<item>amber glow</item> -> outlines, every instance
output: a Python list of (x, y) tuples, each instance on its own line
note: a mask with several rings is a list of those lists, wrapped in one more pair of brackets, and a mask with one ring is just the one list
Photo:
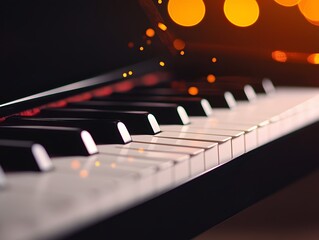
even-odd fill
[(91, 93), (95, 96), (104, 96), (111, 95), (113, 91), (114, 90), (110, 87), (103, 87), (101, 88), (100, 88), (96, 90), (95, 90)]
[(149, 86), (156, 85), (159, 81), (158, 76), (157, 78), (156, 74), (148, 74), (143, 77), (142, 78), (143, 84), (146, 84), (144, 85)]
[(67, 102), (63, 100), (55, 102), (45, 105), (51, 108), (55, 108), (64, 107), (67, 105)]
[(167, 30), (167, 26), (163, 23), (159, 22), (158, 25), (158, 26), (162, 31), (166, 31)]
[(144, 47), (142, 45), (139, 49), (140, 51), (144, 51)]
[(299, 0), (274, 0), (274, 1), (283, 6), (287, 7), (291, 7), (296, 5), (301, 1)]
[(134, 72), (130, 71), (129, 70), (128, 75), (132, 76), (130, 75), (133, 75), (133, 73)]
[(184, 51), (180, 51), (180, 55), (183, 56), (185, 55), (185, 52)]
[(199, 91), (197, 87), (189, 87), (188, 92), (189, 94), (194, 96), (197, 95), (198, 95)]
[(125, 79), (128, 75), (127, 73), (123, 73), (122, 75)]
[(127, 81), (123, 81), (114, 85), (113, 86), (115, 92), (126, 92), (130, 90), (134, 87), (133, 83), (129, 80), (125, 80)]
[(85, 93), (77, 95), (67, 98), (66, 101), (69, 102), (79, 102), (89, 100), (92, 98), (92, 94), (90, 93)]
[(164, 67), (165, 66), (165, 62), (161, 61), (159, 63), (160, 66)]
[(168, 5), (168, 11), (169, 15), (174, 22), (182, 26), (189, 27), (194, 26), (200, 23), (203, 19), (205, 15), (206, 10), (205, 3), (201, 0), (169, 0)]
[(34, 116), (38, 114), (38, 112), (39, 114), (41, 110), (39, 108), (35, 108), (33, 109), (27, 110), (20, 113), (20, 116), (26, 116), (26, 117), (30, 116)]
[(309, 22), (315, 25), (318, 25), (319, 23), (319, 1), (317, 0), (301, 0), (298, 5), (299, 9), (306, 19), (310, 21)]
[(158, 4), (162, 4), (162, 0), (158, 0)]
[(210, 73), (207, 77), (207, 82), (212, 83), (213, 83), (217, 80), (216, 79), (215, 75), (211, 74)]
[(146, 31), (146, 36), (151, 38), (155, 36), (155, 32), (152, 28), (148, 28)]
[(319, 53), (315, 53), (310, 55), (309, 56), (307, 59), (309, 63), (314, 64), (319, 64)]
[(184, 49), (186, 45), (184, 41), (180, 39), (176, 39), (173, 41), (173, 45), (176, 50), (182, 50)]
[(213, 57), (211, 61), (214, 63), (218, 62), (217, 61), (217, 58)]
[(273, 51), (272, 53), (272, 57), (275, 61), (280, 62), (286, 62), (287, 60), (287, 54), (285, 52), (281, 51)]
[(256, 0), (226, 0), (224, 4), (224, 12), (227, 19), (233, 24), (239, 27), (247, 27), (252, 25), (258, 20), (259, 14), (259, 6)]

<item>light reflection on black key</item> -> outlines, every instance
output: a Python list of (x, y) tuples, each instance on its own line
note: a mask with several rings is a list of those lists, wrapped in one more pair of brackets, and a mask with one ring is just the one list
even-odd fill
[[(190, 116), (207, 116), (211, 115), (212, 111), (211, 107), (208, 101), (205, 99), (197, 97), (191, 98), (187, 97), (163, 96), (141, 96), (142, 94), (141, 95), (137, 93), (136, 94), (132, 93), (128, 95), (123, 94), (121, 95), (115, 95), (111, 96), (108, 98), (103, 98), (103, 101), (109, 101), (132, 102), (147, 102), (170, 103), (174, 103), (179, 105), (185, 108), (185, 109)], [(95, 100), (99, 100), (98, 98)]]
[(52, 162), (43, 146), (37, 143), (34, 143), (30, 141), (22, 141), (14, 140), (0, 139), (0, 165), (4, 171), (31, 171), (42, 172), (52, 170), (53, 168)]
[[(170, 97), (193, 98), (202, 98), (208, 101), (212, 108), (232, 108), (236, 106), (236, 102), (234, 96), (228, 91), (219, 91), (209, 92), (205, 90), (199, 90), (198, 94), (194, 96), (190, 95), (187, 88), (180, 89), (164, 88), (156, 88), (152, 89), (138, 89), (131, 92), (124, 94), (126, 95), (134, 97), (136, 95), (148, 97), (154, 96), (163, 97)], [(96, 97), (93, 99), (102, 101), (110, 97)], [(121, 94), (116, 93), (111, 96), (115, 97), (119, 96), (120, 97), (125, 95)]]
[(81, 105), (79, 105), (75, 104), (70, 104), (70, 108), (60, 108), (47, 109), (43, 110), (39, 116), (46, 117), (60, 117), (69, 118), (69, 117), (76, 118), (81, 118), (104, 119), (117, 119), (124, 123), (128, 129), (131, 134), (151, 134), (153, 135), (160, 132), (160, 128), (155, 117), (151, 114), (147, 112), (143, 111), (138, 112), (122, 111), (109, 111), (94, 109), (80, 109)]
[(78, 118), (42, 118), (26, 117), (24, 118), (15, 118), (6, 120), (7, 124), (25, 125), (46, 126), (54, 126), (73, 127), (80, 128), (89, 132), (92, 136), (94, 140), (97, 144), (124, 144), (130, 142), (131, 138), (129, 133), (125, 126), (122, 122), (114, 120), (100, 119)]
[(97, 153), (97, 148), (94, 141), (91, 136), (87, 131), (77, 128), (64, 127), (48, 126), (0, 126), (0, 134), (1, 138), (16, 140), (28, 140), (40, 143), (42, 145), (43, 145), (50, 155), (55, 156), (75, 156), (79, 155), (86, 156)]
[(157, 120), (161, 124), (180, 124), (182, 125), (191, 123), (187, 113), (183, 107), (176, 104), (168, 103), (149, 103), (139, 102), (127, 103), (112, 101), (114, 102), (100, 101), (88, 101), (86, 102), (82, 102), (74, 103), (70, 106), (74, 107), (83, 108), (87, 108), (105, 110), (128, 111), (147, 111), (153, 114)]

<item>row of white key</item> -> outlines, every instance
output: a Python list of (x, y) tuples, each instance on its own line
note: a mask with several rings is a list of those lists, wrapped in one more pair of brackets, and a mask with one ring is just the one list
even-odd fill
[[(162, 132), (156, 136), (142, 135), (132, 135), (133, 142), (125, 145), (98, 145), (100, 154), (90, 157), (81, 157), (59, 158), (53, 159), (55, 168), (53, 172), (35, 175), (30, 173), (7, 174), (7, 178), (9, 191), (1, 191), (0, 198), (1, 215), (7, 218), (0, 218), (0, 239), (23, 239), (43, 236), (49, 232), (54, 233), (58, 228), (60, 233), (75, 226), (79, 227), (90, 220), (95, 219), (97, 215), (106, 216), (170, 189), (204, 172), (216, 167), (260, 146), (291, 131), (318, 120), (318, 97), (306, 90), (304, 94), (300, 94), (300, 89), (296, 95), (291, 91), (279, 91), (271, 98), (259, 98), (253, 105), (242, 103), (233, 111), (216, 110), (211, 118), (191, 117), (191, 126), (161, 126)], [(280, 104), (280, 99), (284, 96), (287, 102)], [(19, 232), (12, 230), (18, 227)]]

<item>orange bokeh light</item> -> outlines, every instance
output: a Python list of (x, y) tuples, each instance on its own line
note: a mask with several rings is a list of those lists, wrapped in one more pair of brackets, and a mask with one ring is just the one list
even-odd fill
[(167, 6), (169, 15), (173, 21), (179, 25), (186, 27), (189, 27), (194, 26), (198, 24), (202, 21), (204, 17), (206, 12), (206, 8), (205, 3), (201, 0), (169, 0), (168, 4)]
[(309, 63), (314, 64), (319, 64), (319, 53), (314, 53), (310, 55), (309, 56), (307, 59)]
[(165, 62), (161, 61), (160, 60), (159, 64), (162, 68), (163, 67), (165, 66)]
[(207, 81), (210, 83), (214, 83), (216, 80), (216, 79), (215, 75), (211, 74), (210, 73), (207, 77)]
[(183, 40), (179, 39), (175, 39), (173, 43), (174, 48), (177, 50), (183, 50), (185, 48), (186, 44)]
[(134, 47), (134, 43), (133, 42), (129, 42), (128, 45), (129, 48), (133, 48)]
[(151, 38), (155, 36), (155, 32), (154, 29), (150, 28), (148, 28), (145, 33), (146, 33), (146, 36)]
[(287, 54), (285, 52), (277, 50), (278, 51), (273, 51), (272, 53), (272, 57), (275, 61), (280, 62), (286, 62), (287, 60)]
[(167, 26), (163, 23), (159, 22), (158, 25), (158, 29), (159, 27), (162, 31), (166, 31), (167, 30)]
[(319, 1), (317, 0), (301, 0), (298, 5), (300, 11), (309, 22), (315, 25), (318, 25), (319, 23)]
[(296, 5), (301, 1), (299, 0), (274, 0), (274, 1), (283, 6), (287, 7), (291, 7)]
[(188, 92), (189, 94), (194, 96), (197, 95), (198, 95), (199, 91), (197, 87), (189, 87)]
[(252, 25), (258, 20), (259, 16), (259, 6), (256, 0), (225, 0), (224, 5), (224, 13), (226, 17), (230, 22), (236, 26), (241, 27), (247, 27)]

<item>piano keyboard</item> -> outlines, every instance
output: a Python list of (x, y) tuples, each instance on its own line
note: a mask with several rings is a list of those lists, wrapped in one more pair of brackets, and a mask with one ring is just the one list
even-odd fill
[[(51, 109), (43, 112), (43, 116), (26, 119), (16, 119), (4, 123), (0, 128), (0, 133), (5, 140), (0, 141), (0, 230), (0, 239), (5, 240), (62, 238), (67, 235), (100, 220), (109, 218), (132, 207), (137, 206), (210, 172), (214, 171), (223, 165), (268, 143), (318, 121), (319, 117), (319, 90), (310, 88), (278, 88), (271, 95), (258, 94), (256, 99), (249, 101), (238, 101), (236, 108), (217, 108), (212, 111), (206, 102), (203, 112), (208, 116), (196, 113), (189, 117), (183, 107), (174, 103), (164, 103), (155, 105), (148, 102), (143, 104), (133, 103), (128, 106), (123, 103), (112, 105), (109, 101), (109, 116), (101, 110), (75, 110), (82, 108), (88, 109), (90, 104), (85, 107), (80, 103), (75, 103), (64, 109)], [(130, 111), (131, 117), (118, 115), (119, 121), (109, 120), (112, 111)], [(22, 157), (21, 152), (28, 154)], [(104, 129), (98, 127), (108, 125)], [(96, 106), (92, 109), (102, 109)], [(55, 122), (51, 117), (57, 117)], [(20, 127), (27, 124), (30, 127)], [(79, 146), (75, 150), (73, 145)], [(25, 150), (18, 149), (15, 145)], [(133, 126), (140, 124), (144, 126)]]

